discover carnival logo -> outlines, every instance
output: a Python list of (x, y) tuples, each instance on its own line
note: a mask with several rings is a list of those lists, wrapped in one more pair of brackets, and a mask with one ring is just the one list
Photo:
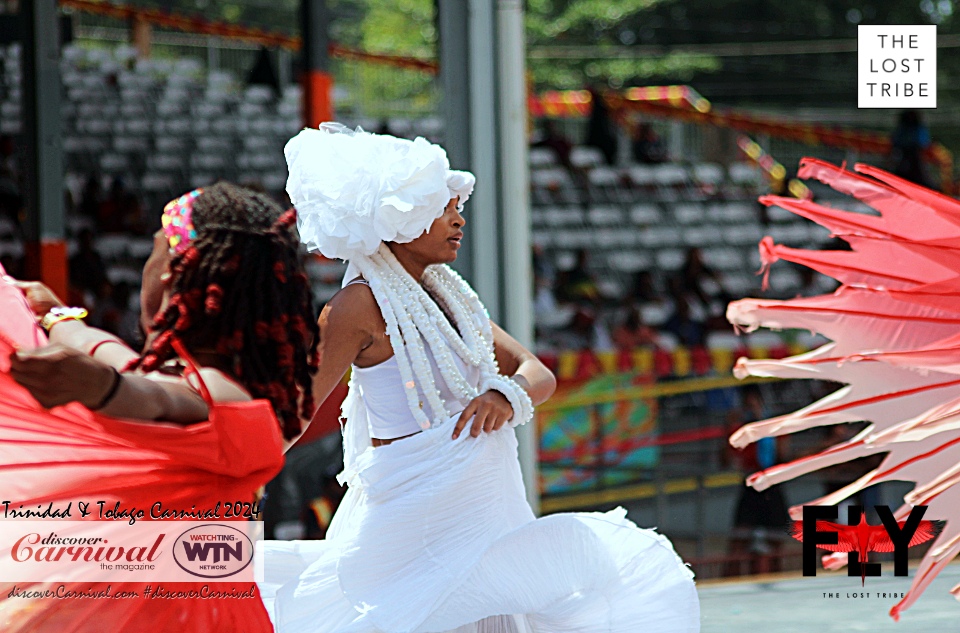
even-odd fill
[(124, 520), (108, 521), (70, 521), (58, 520), (36, 521), (11, 520), (0, 522), (0, 578), (5, 582), (206, 582), (212, 579), (246, 582), (262, 581), (262, 566), (253, 564), (256, 553), (255, 542), (262, 537), (262, 523), (253, 521), (226, 521), (215, 523), (191, 521), (138, 521), (132, 524)]
[(194, 527), (186, 531), (175, 540), (174, 551), (174, 559), (181, 569), (195, 576), (203, 578), (223, 578), (235, 575), (245, 569), (253, 561), (254, 549), (253, 542), (245, 533), (236, 528), (221, 524), (208, 524)]
[(25, 534), (14, 543), (10, 550), (10, 556), (16, 563), (31, 562), (55, 564), (70, 561), (98, 562), (105, 566), (115, 564), (120, 567), (130, 563), (148, 564), (156, 561), (159, 555), (158, 551), (166, 534), (159, 534), (152, 544), (128, 546), (110, 546), (108, 540), (100, 537), (62, 537), (51, 531), (46, 537), (34, 532)]
[(935, 25), (858, 25), (858, 108), (937, 108), (937, 33)]

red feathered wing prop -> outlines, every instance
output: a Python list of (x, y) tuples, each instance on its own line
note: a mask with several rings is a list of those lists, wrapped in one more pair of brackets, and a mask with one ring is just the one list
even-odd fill
[[(814, 351), (782, 360), (739, 360), (734, 374), (788, 378), (810, 378), (842, 383), (846, 386), (800, 411), (743, 426), (729, 440), (738, 448), (760, 439), (827, 425), (866, 421), (871, 424), (854, 438), (812, 456), (775, 466), (749, 477), (748, 484), (759, 490), (820, 469), (873, 454), (886, 454), (881, 466), (846, 487), (807, 504), (833, 505), (875, 483), (896, 480), (916, 483), (894, 516), (903, 521), (914, 505), (928, 505), (927, 516), (946, 520), (945, 527), (923, 559), (907, 596), (890, 610), (893, 618), (914, 602), (942, 568), (960, 552), (960, 361), (960, 202), (866, 165), (856, 165), (856, 173), (813, 159), (803, 159), (798, 176), (818, 180), (872, 208), (879, 216), (826, 207), (810, 201), (776, 197), (761, 197), (762, 203), (779, 206), (820, 224), (848, 243), (852, 251), (809, 251), (778, 246), (766, 237), (759, 248), (765, 269), (781, 259), (806, 265), (838, 280), (842, 285), (834, 294), (783, 301), (747, 299), (730, 304), (726, 317), (739, 328), (795, 328), (819, 333), (832, 341)], [(842, 565), (846, 557), (835, 553), (824, 560), (830, 566)], [(794, 507), (790, 515), (799, 519), (801, 507)], [(951, 590), (960, 596), (960, 585)]]

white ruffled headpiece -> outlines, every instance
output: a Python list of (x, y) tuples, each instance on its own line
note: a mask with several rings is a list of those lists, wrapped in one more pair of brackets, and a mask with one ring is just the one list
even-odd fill
[(305, 129), (289, 141), (284, 150), (289, 172), (286, 190), (297, 211), (300, 240), (311, 250), (316, 250), (328, 258), (348, 260), (373, 254), (382, 242), (407, 243), (422, 235), (443, 212), (450, 199), (458, 197), (461, 208), (474, 189), (475, 179), (472, 173), (450, 170), (445, 150), (421, 137), (412, 141), (391, 136), (368, 133), (359, 128), (352, 130), (338, 123), (322, 123), (319, 129)]

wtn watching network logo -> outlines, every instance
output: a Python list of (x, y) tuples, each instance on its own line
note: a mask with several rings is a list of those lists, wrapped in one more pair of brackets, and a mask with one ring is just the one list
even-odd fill
[(223, 524), (209, 524), (191, 528), (177, 538), (174, 547), (174, 559), (181, 569), (195, 576), (206, 578), (223, 578), (235, 575), (244, 569), (252, 562), (254, 549), (252, 541), (240, 530)]
[(816, 576), (818, 548), (834, 552), (848, 552), (848, 576), (860, 576), (863, 587), (866, 576), (881, 576), (881, 563), (867, 563), (869, 552), (894, 553), (894, 576), (908, 576), (908, 549), (935, 538), (943, 528), (944, 522), (921, 520), (928, 506), (915, 506), (906, 521), (897, 522), (889, 506), (874, 506), (882, 522), (879, 526), (869, 525), (861, 506), (849, 506), (848, 511), (848, 526), (832, 522), (838, 515), (837, 508), (832, 506), (803, 506), (803, 520), (792, 523), (790, 535), (803, 543), (803, 576)]

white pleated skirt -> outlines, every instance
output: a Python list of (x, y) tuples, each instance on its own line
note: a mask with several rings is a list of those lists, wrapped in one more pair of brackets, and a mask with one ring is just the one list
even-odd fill
[(358, 457), (356, 476), (334, 519), (329, 538), (322, 541), (265, 541), (259, 546), (265, 579), (259, 588), (277, 631), (284, 633), (570, 633), (605, 632), (694, 633), (699, 631), (699, 605), (691, 570), (679, 559), (667, 537), (633, 525), (622, 508), (606, 513), (556, 514), (536, 519), (526, 501), (519, 467), (515, 431), (508, 427), (473, 439), (466, 433), (456, 440), (450, 440), (456, 417), (437, 427), (388, 445), (369, 449)]

